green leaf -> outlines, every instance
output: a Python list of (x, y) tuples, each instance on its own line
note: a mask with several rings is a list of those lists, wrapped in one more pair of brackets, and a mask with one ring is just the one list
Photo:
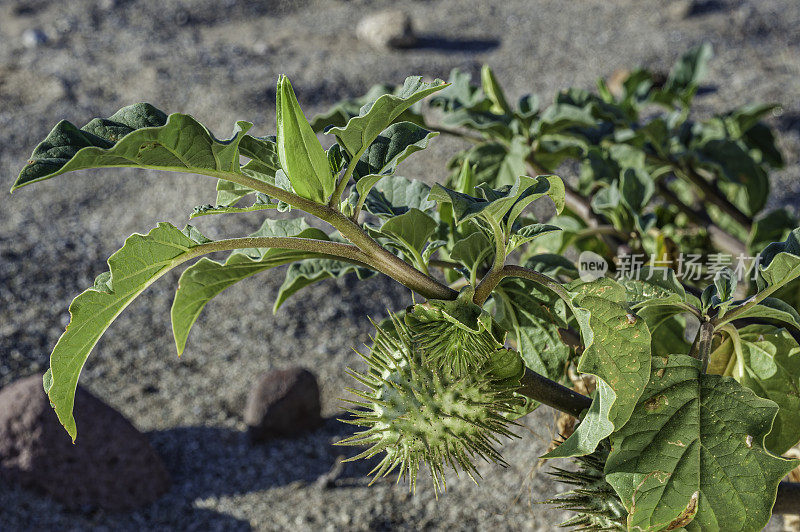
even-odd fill
[(487, 236), (481, 231), (475, 231), (466, 237), (456, 241), (450, 253), (450, 258), (455, 261), (459, 262), (467, 268), (473, 276), (485, 261), (492, 256), (495, 250), (494, 246)]
[(639, 214), (649, 202), (655, 190), (655, 185), (652, 178), (645, 170), (636, 168), (628, 168), (622, 174), (620, 180), (620, 193), (622, 202), (635, 214)]
[(610, 279), (601, 279), (579, 286), (572, 303), (572, 309), (580, 329), (585, 348), (577, 367), (579, 372), (595, 375), (608, 389), (596, 396), (595, 402), (602, 402), (592, 410), (597, 413), (608, 412), (608, 423), (597, 421), (587, 424), (582, 423), (566, 441), (545, 457), (549, 458), (581, 455), (593, 452), (600, 441), (625, 425), (646, 385), (650, 374), (651, 358), (651, 336), (645, 320), (629, 312), (620, 301), (624, 301), (625, 289)]
[(559, 213), (564, 205), (564, 184), (557, 176), (539, 176), (535, 178), (519, 175), (512, 186), (507, 186), (499, 190), (494, 190), (479, 187), (479, 191), (485, 198), (478, 198), (449, 189), (437, 184), (431, 189), (429, 199), (444, 203), (452, 203), (455, 223), (459, 224), (479, 216), (490, 218), (505, 225), (509, 233), (512, 225), (523, 209), (533, 201), (545, 195), (549, 196), (554, 202)]
[(715, 347), (709, 358), (708, 373), (731, 376), (759, 396), (773, 401), (780, 407), (771, 431), (765, 441), (765, 447), (774, 454), (782, 454), (795, 445), (800, 439), (800, 344), (784, 329), (762, 324), (752, 324), (733, 332), (724, 329), (727, 333), (725, 340)]
[(777, 322), (791, 326), (800, 332), (800, 315), (794, 307), (782, 300), (777, 298), (767, 297), (744, 312), (730, 319), (724, 319), (719, 322), (719, 326), (729, 322), (733, 319), (750, 319), (755, 318), (764, 319)]
[(437, 79), (430, 83), (423, 82), (421, 77), (415, 76), (406, 79), (403, 87), (397, 95), (391, 94), (386, 94), (379, 97), (373, 102), (362, 107), (358, 116), (351, 118), (344, 127), (332, 127), (328, 132), (335, 135), (340, 143), (352, 157), (360, 156), (382, 131), (392, 124), (401, 114), (413, 104), (429, 95), (448, 86), (441, 80)]
[(581, 107), (573, 105), (560, 103), (556, 103), (547, 108), (542, 114), (540, 120), (537, 124), (535, 133), (539, 135), (545, 135), (560, 132), (566, 129), (578, 127), (594, 127), (597, 123), (597, 119), (593, 116), (591, 104)]
[(417, 254), (421, 252), (428, 240), (434, 233), (438, 225), (436, 221), (428, 215), (416, 208), (411, 208), (409, 211), (401, 215), (388, 219), (380, 229), (380, 232), (401, 245), (405, 249)]
[(496, 302), (496, 319), (500, 325), (511, 333), (526, 366), (537, 373), (557, 382), (563, 380), (570, 355), (570, 348), (564, 344), (558, 332), (559, 324), (564, 325), (564, 316), (559, 316), (555, 310), (556, 302), (554, 296), (540, 289), (536, 284), (520, 279), (504, 279), (493, 295)]
[(360, 197), (366, 196), (376, 183), (385, 177), (393, 175), (399, 163), (415, 152), (425, 149), (431, 139), (440, 133), (432, 132), (409, 122), (400, 122), (391, 125), (378, 136), (369, 146), (356, 164), (354, 175), (356, 182), (356, 189)]
[(767, 286), (777, 288), (788, 283), (800, 275), (800, 228), (793, 230), (783, 242), (772, 243), (765, 248), (761, 255), (757, 284), (760, 292)]
[(237, 122), (232, 138), (224, 141), (218, 140), (203, 126), (190, 116), (176, 113), (168, 117), (161, 111), (146, 103), (123, 107), (108, 119), (95, 118), (80, 129), (66, 121), (61, 121), (35, 150), (12, 187), (12, 192), (20, 187), (57, 176), (67, 172), (92, 168), (135, 167), (203, 174), (225, 179), (225, 174), (239, 173), (239, 144), (252, 124), (241, 121)]
[(380, 181), (368, 194), (365, 203), (365, 208), (371, 213), (382, 218), (389, 218), (405, 213), (414, 208), (424, 211), (430, 211), (436, 206), (436, 202), (428, 199), (430, 188), (427, 184), (417, 180), (412, 180), (399, 176), (392, 176)]
[[(232, 285), (256, 273), (284, 264), (321, 255), (311, 252), (273, 248), (269, 249), (253, 248), (234, 251), (224, 263), (203, 258), (185, 270), (181, 275), (171, 310), (172, 327), (179, 356), (183, 352), (191, 328), (208, 302), (214, 297)], [(266, 220), (258, 231), (250, 236), (257, 237), (296, 237), (328, 241), (328, 237), (323, 231), (311, 227), (301, 218), (284, 220)]]
[(704, 43), (691, 49), (682, 56), (675, 64), (669, 74), (665, 87), (665, 91), (681, 93), (697, 86), (701, 80), (705, 77), (709, 60), (713, 57), (713, 51), (710, 43)]
[(326, 153), (300, 108), (291, 84), (286, 76), (280, 76), (278, 82), (276, 96), (277, 130), (277, 147), (281, 167), (287, 175), (295, 192), (303, 197), (319, 203), (324, 203), (332, 195), (336, 185), (336, 176), (331, 172)]
[(127, 239), (123, 247), (108, 258), (109, 272), (99, 275), (93, 286), (75, 298), (70, 307), (71, 320), (66, 330), (57, 343), (50, 357), (50, 374), (53, 381), (48, 393), (59, 419), (74, 441), (76, 437), (76, 426), (72, 412), (76, 387), (81, 370), (92, 349), (105, 331), (121, 312), (142, 292), (165, 273), (184, 262), (203, 253), (208, 240), (189, 226), (182, 232), (169, 223), (161, 223), (146, 235), (134, 234)]
[(312, 127), (315, 132), (321, 132), (331, 126), (341, 127), (346, 125), (351, 118), (358, 115), (361, 108), (366, 104), (374, 101), (380, 96), (393, 93), (394, 87), (383, 84), (372, 86), (367, 93), (362, 96), (355, 98), (343, 100), (337, 103), (326, 112), (314, 116), (310, 122)]
[(509, 253), (518, 247), (528, 243), (543, 235), (556, 231), (561, 231), (560, 227), (553, 225), (535, 223), (527, 225), (516, 231), (510, 236), (507, 251)]
[(666, 359), (654, 358), (651, 379), (628, 423), (611, 436), (612, 449), (605, 467), (606, 478), (620, 496), (629, 514), (628, 529), (645, 530), (685, 527), (689, 530), (760, 530), (769, 520), (779, 481), (797, 465), (797, 461), (780, 459), (764, 449), (764, 439), (771, 427), (778, 409), (772, 401), (761, 399), (732, 379), (701, 373), (701, 361), (685, 355), (672, 355)]
[(316, 258), (317, 259), (307, 259), (290, 265), (287, 270), (285, 279), (278, 292), (272, 311), (276, 312), (287, 299), (301, 289), (316, 282), (331, 278), (338, 278), (348, 274), (356, 274), (359, 279), (365, 279), (375, 274), (375, 272), (340, 260)]

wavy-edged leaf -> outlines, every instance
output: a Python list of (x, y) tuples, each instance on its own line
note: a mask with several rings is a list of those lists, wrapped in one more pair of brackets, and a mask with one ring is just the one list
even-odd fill
[(724, 340), (716, 345), (709, 358), (708, 373), (732, 377), (761, 397), (774, 401), (780, 407), (771, 431), (765, 441), (766, 448), (776, 454), (783, 454), (800, 440), (800, 345), (785, 329), (763, 324), (752, 324), (727, 334)]
[(335, 135), (340, 143), (352, 157), (360, 156), (378, 136), (383, 131), (389, 126), (409, 107), (427, 96), (444, 88), (448, 85), (439, 79), (429, 83), (423, 82), (421, 77), (413, 76), (406, 79), (402, 88), (397, 94), (386, 94), (379, 97), (373, 102), (368, 103), (361, 108), (359, 115), (350, 119), (344, 127), (332, 127), (328, 132)]
[(108, 259), (109, 271), (97, 277), (93, 286), (75, 298), (70, 307), (71, 321), (58, 341), (51, 355), (50, 364), (51, 387), (46, 390), (60, 420), (74, 441), (76, 437), (76, 426), (72, 412), (76, 387), (81, 370), (92, 349), (105, 331), (121, 312), (146, 288), (171, 269), (203, 253), (206, 248), (202, 245), (210, 241), (189, 226), (183, 231), (168, 223), (161, 223), (146, 235), (135, 234), (127, 238), (122, 248)]
[(768, 286), (773, 289), (784, 285), (800, 276), (800, 227), (792, 231), (783, 242), (772, 243), (765, 248), (760, 257), (759, 272), (757, 283), (760, 291)]
[(428, 199), (430, 187), (422, 181), (412, 180), (399, 176), (391, 176), (380, 181), (369, 193), (366, 198), (365, 205), (367, 211), (381, 218), (389, 218), (406, 213), (413, 208), (429, 212), (436, 206), (436, 202)]
[(719, 326), (727, 323), (733, 319), (740, 319), (757, 318), (772, 321), (791, 326), (796, 330), (800, 331), (800, 315), (796, 309), (781, 299), (768, 297), (731, 319), (724, 319), (719, 322)]
[(412, 250), (417, 253), (421, 252), (427, 241), (433, 234), (437, 227), (437, 222), (432, 218), (420, 210), (412, 207), (408, 212), (388, 219), (380, 228), (380, 232), (399, 244), (405, 249)]
[(80, 129), (68, 121), (59, 122), (43, 142), (37, 146), (28, 162), (13, 185), (12, 191), (29, 184), (47, 179), (72, 171), (92, 168), (135, 167), (205, 174), (224, 179), (226, 174), (239, 173), (239, 144), (252, 124), (242, 121), (237, 122), (232, 138), (228, 140), (218, 140), (202, 125), (189, 115), (176, 113), (169, 116), (149, 104), (143, 103), (122, 108), (107, 119), (95, 118)]
[(313, 283), (331, 278), (338, 278), (348, 274), (356, 274), (359, 279), (364, 279), (374, 275), (374, 271), (346, 262), (334, 259), (317, 258), (303, 260), (290, 265), (287, 270), (285, 279), (279, 290), (272, 310), (276, 312), (287, 299), (298, 291)]
[(611, 430), (617, 430), (625, 425), (646, 385), (650, 374), (651, 360), (651, 336), (645, 320), (631, 313), (624, 305), (625, 289), (617, 283), (607, 278), (579, 285), (571, 306), (580, 329), (585, 348), (578, 364), (579, 372), (595, 375), (608, 389), (596, 395), (595, 402), (608, 403), (597, 405), (593, 412), (608, 412), (608, 423), (581, 424), (569, 438), (552, 452), (547, 454), (547, 458), (582, 455), (592, 453), (600, 441), (609, 435)]
[(450, 258), (464, 265), (473, 275), (488, 258), (491, 257), (495, 250), (494, 246), (487, 236), (481, 231), (476, 231), (465, 237), (456, 241), (450, 253)]
[(354, 175), (356, 182), (356, 189), (360, 197), (366, 196), (376, 183), (385, 177), (393, 175), (399, 163), (415, 152), (426, 148), (430, 140), (440, 133), (432, 132), (409, 122), (400, 122), (391, 125), (378, 136), (369, 146), (356, 164)]
[[(203, 258), (185, 270), (181, 275), (171, 310), (172, 327), (179, 356), (183, 352), (191, 328), (208, 302), (228, 287), (252, 275), (280, 265), (308, 258), (319, 257), (317, 253), (297, 250), (252, 248), (234, 251), (224, 263)], [(301, 218), (284, 220), (265, 220), (260, 229), (250, 236), (257, 237), (295, 237), (329, 241), (328, 237), (321, 229), (312, 228)]]
[(538, 176), (534, 178), (527, 176), (519, 176), (513, 185), (497, 190), (478, 187), (478, 192), (482, 194), (484, 198), (479, 198), (455, 191), (437, 184), (430, 190), (429, 199), (442, 203), (452, 203), (453, 209), (454, 221), (459, 224), (479, 216), (490, 218), (506, 227), (509, 235), (514, 222), (525, 207), (535, 200), (546, 195), (552, 198), (559, 213), (564, 205), (564, 184), (558, 176)]
[(654, 358), (651, 378), (628, 423), (611, 436), (612, 449), (605, 467), (606, 478), (620, 496), (629, 513), (628, 528), (642, 531), (684, 527), (688, 530), (707, 530), (746, 531), (760, 530), (769, 520), (779, 481), (797, 465), (797, 461), (780, 459), (764, 449), (764, 441), (778, 410), (774, 402), (762, 399), (732, 379), (701, 373), (701, 361), (685, 355), (671, 355), (666, 359)]

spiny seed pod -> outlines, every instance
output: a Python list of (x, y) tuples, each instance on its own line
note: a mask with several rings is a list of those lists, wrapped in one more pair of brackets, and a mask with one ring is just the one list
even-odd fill
[(603, 440), (593, 454), (574, 458), (575, 463), (580, 467), (575, 472), (555, 467), (548, 473), (561, 482), (572, 486), (575, 488), (545, 502), (560, 508), (575, 512), (575, 516), (560, 524), (563, 528), (574, 527), (578, 530), (595, 531), (609, 531), (626, 530), (627, 512), (618, 496), (610, 484), (605, 480), (604, 469), (610, 449), (609, 441)]
[(505, 333), (486, 311), (472, 302), (473, 290), (467, 289), (461, 292), (455, 301), (430, 301), (425, 304), (417, 304), (408, 308), (405, 315), (405, 322), (412, 334), (413, 339), (418, 348), (424, 351), (428, 362), (440, 370), (458, 375), (470, 373), (484, 365), (489, 355), (503, 346)]
[(512, 423), (506, 416), (511, 416), (521, 400), (514, 395), (524, 368), (517, 352), (501, 349), (485, 354), (486, 362), (474, 372), (458, 376), (450, 372), (442, 372), (426, 361), (426, 351), (419, 348), (408, 326), (393, 316), (394, 328), (393, 334), (379, 328), (369, 355), (361, 355), (370, 368), (363, 375), (350, 370), (349, 374), (365, 386), (366, 390), (349, 390), (365, 401), (348, 401), (360, 408), (348, 410), (353, 418), (343, 421), (366, 428), (338, 444), (345, 445), (368, 445), (369, 449), (350, 459), (369, 458), (383, 452), (385, 456), (370, 473), (375, 475), (374, 481), (397, 470), (399, 479), (408, 476), (412, 491), (416, 486), (416, 478), (422, 463), (427, 463), (436, 492), (445, 489), (444, 466), (465, 471), (473, 480), (479, 475), (474, 463), (476, 458), (505, 464), (495, 447), (501, 436), (515, 437), (508, 427)]

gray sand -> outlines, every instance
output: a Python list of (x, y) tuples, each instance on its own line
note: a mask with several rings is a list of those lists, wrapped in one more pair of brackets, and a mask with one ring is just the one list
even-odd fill
[[(448, 0), (435, 3), (412, 1), (263, 2), (225, 1), (118, 0), (57, 2), (0, 1), (0, 175), (7, 188), (35, 145), (62, 117), (80, 124), (131, 103), (147, 100), (167, 112), (190, 112), (220, 137), (229, 136), (235, 119), (251, 120), (256, 134), (274, 134), (274, 87), (278, 73), (288, 74), (308, 115), (321, 111), (337, 99), (360, 94), (377, 82), (399, 82), (412, 73), (446, 78), (453, 66), (477, 73), (482, 63), (490, 62), (512, 98), (535, 91), (546, 103), (560, 87), (592, 87), (597, 77), (640, 64), (664, 72), (681, 52), (707, 39), (717, 52), (706, 83), (710, 90), (697, 100), (701, 116), (747, 102), (782, 102), (784, 109), (770, 120), (777, 128), (789, 168), (773, 175), (773, 204), (797, 205), (800, 198), (800, 5), (794, 0), (697, 1), (693, 17), (680, 17), (685, 1), (665, 9), (662, 2), (622, 0), (467, 2)], [(535, 470), (552, 431), (553, 411), (543, 408), (524, 419), (519, 438), (502, 448), (511, 467), (483, 466), (481, 486), (453, 477), (447, 494), (436, 501), (425, 482), (413, 497), (404, 485), (382, 482), (367, 488), (363, 464), (348, 465), (331, 488), (319, 488), (314, 481), (329, 471), (342, 450), (329, 444), (347, 433), (333, 418), (340, 412), (343, 387), (351, 385), (342, 368), (359, 363), (351, 348), (365, 342), (370, 328), (364, 316), (380, 317), (409, 303), (408, 291), (386, 279), (328, 281), (291, 299), (274, 317), (270, 309), (283, 272), (278, 269), (240, 283), (210, 304), (201, 317), (182, 358), (176, 358), (168, 318), (177, 272), (158, 282), (117, 320), (96, 348), (82, 376), (82, 384), (126, 415), (164, 456), (174, 478), (173, 490), (154, 505), (134, 513), (68, 512), (43, 497), (8, 486), (0, 486), (0, 529), (195, 530), (278, 530), (445, 529), (550, 530), (565, 516), (536, 503), (562, 489)], [(68, 321), (68, 302), (106, 268), (105, 260), (132, 232), (145, 232), (162, 220), (182, 226), (193, 206), (214, 201), (214, 182), (191, 176), (124, 170), (70, 174), (0, 199), (0, 387), (23, 376), (44, 371), (50, 350)], [(246, 442), (240, 415), (245, 394), (256, 373), (295, 363), (316, 372), (322, 385), (324, 415), (331, 418), (323, 429), (306, 437), (252, 449)], [(423, 39), (422, 48), (400, 52), (376, 52), (354, 39), (354, 26), (364, 13), (390, 5), (409, 10)], [(402, 174), (431, 181), (445, 177), (444, 163), (459, 143), (437, 138), (432, 148), (406, 162)], [(230, 218), (200, 218), (195, 224), (210, 237), (245, 234), (259, 224), (257, 214)], [(32, 40), (31, 29), (41, 30), (48, 41), (32, 48), (24, 44)]]

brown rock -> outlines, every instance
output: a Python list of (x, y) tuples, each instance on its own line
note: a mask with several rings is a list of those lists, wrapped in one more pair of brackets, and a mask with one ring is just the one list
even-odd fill
[(70, 508), (88, 505), (111, 511), (129, 510), (151, 503), (168, 490), (170, 482), (169, 475), (161, 459), (143, 434), (133, 427), (120, 413), (79, 387), (76, 396), (74, 414), (79, 423), (79, 433), (75, 445), (60, 424), (43, 390), (41, 377), (33, 376), (13, 383), (0, 390), (0, 478), (47, 494)]
[(407, 48), (415, 45), (417, 40), (413, 30), (411, 18), (401, 10), (385, 10), (364, 17), (357, 25), (356, 34), (359, 39), (377, 48), (389, 49), (394, 48)]
[(311, 372), (302, 368), (296, 367), (283, 370), (273, 370), (263, 375), (252, 388), (245, 409), (245, 420), (251, 440), (255, 442), (262, 442), (273, 438), (294, 436), (318, 428), (322, 422), (320, 414), (320, 394), (316, 379)]

